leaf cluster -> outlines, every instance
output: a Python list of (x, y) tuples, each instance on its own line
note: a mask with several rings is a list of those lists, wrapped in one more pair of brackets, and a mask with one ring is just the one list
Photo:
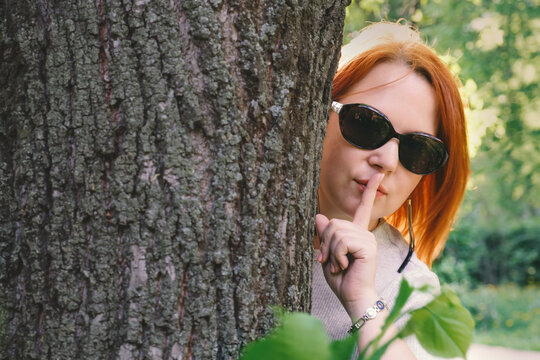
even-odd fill
[[(368, 344), (358, 357), (359, 360), (379, 360), (393, 340), (414, 334), (426, 350), (435, 355), (443, 357), (464, 357), (471, 342), (474, 326), (474, 322), (469, 312), (461, 304), (454, 292), (448, 288), (443, 288), (442, 292), (430, 303), (419, 309), (410, 312), (410, 318), (404, 328), (393, 338), (382, 344), (381, 340), (391, 324), (404, 314), (402, 310), (405, 304), (415, 289), (403, 278), (395, 304), (386, 320), (379, 335)], [(343, 339), (332, 341), (326, 332), (323, 323), (318, 319), (308, 314), (296, 312), (289, 313), (280, 311), (278, 315), (280, 320), (278, 325), (265, 337), (249, 344), (244, 350), (240, 360), (262, 360), (279, 359), (302, 360), (327, 360), (350, 359), (356, 350), (357, 335), (353, 334)], [(416, 291), (425, 291), (424, 288)]]

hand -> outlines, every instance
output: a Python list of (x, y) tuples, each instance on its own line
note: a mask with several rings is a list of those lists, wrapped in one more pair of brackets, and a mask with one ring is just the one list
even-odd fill
[(350, 314), (356, 312), (352, 308), (358, 306), (363, 308), (365, 302), (371, 302), (376, 295), (375, 288), (375, 279), (377, 244), (375, 237), (368, 229), (372, 210), (378, 188), (385, 174), (379, 173), (372, 176), (368, 182), (359, 205), (355, 212), (352, 222), (340, 219), (329, 219), (320, 213), (316, 217), (316, 225), (320, 243), (320, 253), (318, 261), (322, 263), (326, 280), (331, 288)]

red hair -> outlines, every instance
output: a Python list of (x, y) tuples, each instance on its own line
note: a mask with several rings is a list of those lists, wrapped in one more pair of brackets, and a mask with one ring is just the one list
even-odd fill
[[(432, 49), (419, 41), (410, 40), (406, 41), (387, 41), (361, 53), (339, 69), (334, 78), (333, 84), (332, 99), (337, 100), (346, 95), (351, 86), (363, 78), (375, 65), (385, 62), (394, 62), (407, 64), (413, 71), (424, 76), (434, 89), (438, 107), (438, 136), (448, 148), (449, 156), (447, 163), (440, 169), (434, 173), (424, 176), (419, 184), (410, 196), (413, 212), (413, 225), (416, 241), (416, 251), (419, 258), (429, 266), (443, 249), (454, 219), (464, 195), (469, 172), (469, 165), (464, 108), (459, 91), (460, 81), (449, 70)], [(408, 232), (406, 202), (400, 208), (385, 219), (407, 237)], [(400, 25), (410, 31), (408, 27)]]

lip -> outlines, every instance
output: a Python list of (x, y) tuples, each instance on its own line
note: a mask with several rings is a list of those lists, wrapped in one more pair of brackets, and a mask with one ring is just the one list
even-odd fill
[[(360, 191), (364, 192), (366, 188), (367, 184), (369, 180), (354, 179), (355, 182), (359, 185), (360, 189)], [(386, 189), (381, 185), (380, 184), (377, 190), (376, 197), (379, 197), (388, 194)]]

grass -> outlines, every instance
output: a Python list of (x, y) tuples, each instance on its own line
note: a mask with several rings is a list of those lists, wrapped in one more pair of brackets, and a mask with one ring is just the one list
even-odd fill
[(521, 287), (514, 284), (506, 284), (497, 286), (489, 285), (482, 285), (473, 289), (468, 289), (464, 287), (454, 287), (464, 306), (468, 308), (476, 322), (476, 329), (472, 342), (495, 346), (499, 346), (523, 350), (540, 351), (540, 286)]

